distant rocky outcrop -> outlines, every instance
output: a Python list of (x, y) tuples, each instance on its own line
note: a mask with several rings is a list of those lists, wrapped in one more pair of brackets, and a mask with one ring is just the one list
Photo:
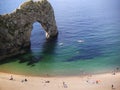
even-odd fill
[(40, 0), (34, 1), (30, 0), (30, 1), (24, 3), (17, 9), (13, 12), (14, 13), (4, 15), (0, 15), (0, 59), (4, 59), (4, 58), (13, 56), (19, 54), (25, 53), (25, 49), (30, 46), (30, 39), (33, 23), (37, 21), (38, 22), (41, 24), (44, 29), (46, 33), (46, 38), (48, 39), (56, 37), (58, 33), (53, 9), (49, 2), (46, 0)]

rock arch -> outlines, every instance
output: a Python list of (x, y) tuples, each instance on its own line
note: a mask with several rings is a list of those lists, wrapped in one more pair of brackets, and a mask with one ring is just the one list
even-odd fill
[(31, 46), (30, 45), (30, 39), (32, 27), (33, 23), (37, 21), (38, 22), (41, 24), (44, 29), (46, 33), (46, 38), (49, 39), (56, 37), (58, 33), (53, 9), (49, 2), (46, 0), (39, 0), (35, 1), (35, 2), (31, 0), (31, 1), (26, 2), (21, 5), (20, 8), (16, 9), (13, 13), (4, 15), (0, 15), (0, 59), (3, 59), (7, 57), (13, 56), (18, 54), (23, 53), (26, 51), (21, 49)]

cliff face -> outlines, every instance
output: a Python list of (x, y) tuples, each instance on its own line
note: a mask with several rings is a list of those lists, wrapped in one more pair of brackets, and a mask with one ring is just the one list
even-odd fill
[(10, 14), (2, 15), (0, 15), (0, 59), (4, 59), (4, 58), (13, 56), (14, 55), (20, 54), (25, 52), (25, 48), (30, 46), (30, 39), (32, 27), (33, 23), (37, 21), (38, 22), (41, 24), (44, 29), (46, 33), (46, 38), (48, 39), (56, 37), (58, 33), (53, 9), (49, 2), (46, 0), (43, 0), (35, 2), (31, 1), (25, 2), (25, 3), (21, 5), (19, 9), (16, 9), (16, 11)]

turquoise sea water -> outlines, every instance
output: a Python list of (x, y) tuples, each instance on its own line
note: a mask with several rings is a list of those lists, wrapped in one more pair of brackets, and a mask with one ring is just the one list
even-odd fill
[[(31, 36), (31, 50), (27, 53), (26, 54), (7, 59), (3, 61), (0, 62), (0, 71), (14, 73), (18, 74), (35, 75), (52, 75), (50, 76), (59, 75), (77, 75), (85, 73), (102, 73), (106, 72), (111, 71), (117, 67), (120, 67), (120, 14), (119, 9), (120, 11), (120, 5), (119, 7), (120, 1), (118, 0), (49, 0), (52, 5), (54, 9), (57, 24), (59, 32), (59, 35), (57, 39), (52, 41), (46, 41), (45, 37), (45, 33), (43, 29), (40, 24), (36, 21), (33, 25), (33, 28)], [(26, 0), (11, 0), (13, 1), (3, 0), (5, 1), (0, 1), (0, 14), (10, 13), (11, 12), (16, 8), (23, 2)]]

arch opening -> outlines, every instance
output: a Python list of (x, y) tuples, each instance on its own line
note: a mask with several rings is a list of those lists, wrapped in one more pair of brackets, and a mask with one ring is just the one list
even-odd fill
[(38, 50), (40, 50), (42, 46), (42, 45), (45, 41), (45, 32), (40, 23), (38, 22), (34, 22), (32, 26), (33, 26), (31, 33), (30, 40), (31, 45), (30, 48), (32, 52), (38, 52)]

